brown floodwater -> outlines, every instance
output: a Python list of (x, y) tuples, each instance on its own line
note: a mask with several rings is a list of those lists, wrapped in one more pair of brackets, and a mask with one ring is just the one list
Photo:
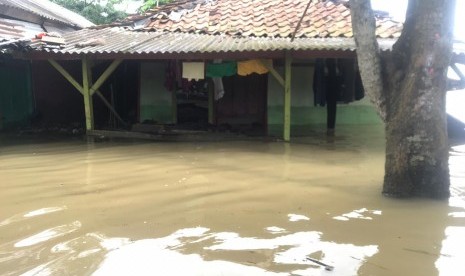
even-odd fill
[(293, 139), (292, 143), (258, 139), (217, 141), (170, 142), (115, 140), (90, 143), (80, 138), (52, 138), (6, 135), (0, 137), (0, 275), (406, 275), (465, 275), (465, 145), (450, 146), (451, 196), (447, 202), (421, 199), (401, 200), (386, 198), (381, 195), (384, 165), (384, 133), (380, 126), (339, 128), (334, 139), (328, 140), (322, 131), (313, 131)]

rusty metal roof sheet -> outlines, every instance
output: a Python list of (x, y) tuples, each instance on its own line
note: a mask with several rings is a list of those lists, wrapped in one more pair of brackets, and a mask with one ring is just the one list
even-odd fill
[(0, 18), (0, 53), (4, 53), (10, 47), (19, 43), (23, 43), (25, 44), (33, 38), (38, 33), (44, 31), (40, 25), (32, 23), (9, 19)]
[[(287, 50), (355, 50), (355, 44), (352, 38), (336, 37), (338, 38), (299, 38), (291, 42), (290, 38), (246, 37), (233, 37), (225, 35), (217, 35), (182, 33), (158, 32), (134, 32), (118, 27), (97, 30), (95, 29), (85, 29), (78, 31), (69, 33), (64, 35), (65, 43), (61, 49), (51, 49), (45, 48), (41, 51), (52, 53), (63, 54), (164, 54), (197, 53), (255, 52), (265, 52)], [(395, 40), (391, 39), (380, 39), (380, 45), (383, 50), (390, 49)]]
[(32, 38), (38, 33), (43, 31), (42, 27), (38, 24), (31, 23), (17, 20), (0, 18), (0, 38), (7, 39), (13, 39)]
[[(156, 31), (183, 32), (209, 34), (222, 34), (239, 37), (291, 37), (306, 7), (309, 0), (195, 0), (191, 1), (179, 0), (159, 7), (143, 15), (131, 16), (119, 24), (124, 25), (132, 24), (145, 31)], [(318, 38), (353, 37), (351, 22), (351, 16), (347, 1), (339, 0), (313, 0), (308, 9), (296, 34), (300, 38)], [(377, 19), (377, 36), (381, 38), (396, 38), (400, 36), (402, 24), (380, 15)]]

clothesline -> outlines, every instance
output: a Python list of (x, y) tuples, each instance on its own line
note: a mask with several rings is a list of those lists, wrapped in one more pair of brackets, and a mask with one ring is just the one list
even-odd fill
[(246, 76), (256, 73), (257, 74), (265, 74), (269, 72), (266, 66), (259, 60), (253, 59), (255, 60), (238, 61), (240, 62), (231, 61), (220, 63), (208, 63), (205, 67), (205, 62), (182, 62), (182, 78), (190, 80), (198, 80), (206, 78), (204, 77), (218, 78), (231, 76), (235, 75)]

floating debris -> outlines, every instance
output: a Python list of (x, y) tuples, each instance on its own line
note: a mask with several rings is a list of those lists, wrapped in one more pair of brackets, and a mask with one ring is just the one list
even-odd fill
[(334, 266), (329, 265), (322, 262), (318, 260), (308, 257), (305, 259), (313, 262), (324, 267), (325, 269), (325, 270), (329, 271), (333, 271), (334, 270)]

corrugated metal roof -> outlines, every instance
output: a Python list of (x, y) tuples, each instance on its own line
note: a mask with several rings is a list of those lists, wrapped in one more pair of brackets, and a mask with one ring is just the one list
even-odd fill
[(16, 45), (19, 43), (23, 43), (25, 44), (33, 38), (38, 33), (44, 31), (40, 25), (16, 20), (0, 18), (0, 52), (3, 53), (12, 45)]
[[(50, 53), (73, 54), (168, 54), (191, 53), (251, 52), (263, 52), (289, 50), (355, 50), (355, 44), (353, 38), (299, 38), (291, 42), (290, 38), (242, 37), (234, 37), (223, 35), (193, 34), (187, 33), (155, 32), (135, 32), (126, 30), (122, 28), (115, 27), (97, 30), (93, 29), (85, 29), (63, 35), (66, 43), (61, 49), (49, 49), (45, 48), (41, 50)], [(395, 40), (391, 39), (380, 39), (379, 42), (382, 49), (390, 49)], [(81, 47), (87, 44), (91, 44), (95, 46)]]
[(38, 24), (31, 23), (17, 20), (0, 18), (0, 38), (7, 39), (13, 39), (32, 38), (38, 33), (43, 31), (42, 27)]
[(82, 28), (93, 26), (95, 25), (85, 18), (78, 14), (62, 7), (58, 5), (47, 0), (0, 0), (0, 8), (4, 9), (11, 8), (17, 9), (23, 11), (34, 14), (43, 18), (53, 21), (59, 22), (66, 25), (71, 26)]

